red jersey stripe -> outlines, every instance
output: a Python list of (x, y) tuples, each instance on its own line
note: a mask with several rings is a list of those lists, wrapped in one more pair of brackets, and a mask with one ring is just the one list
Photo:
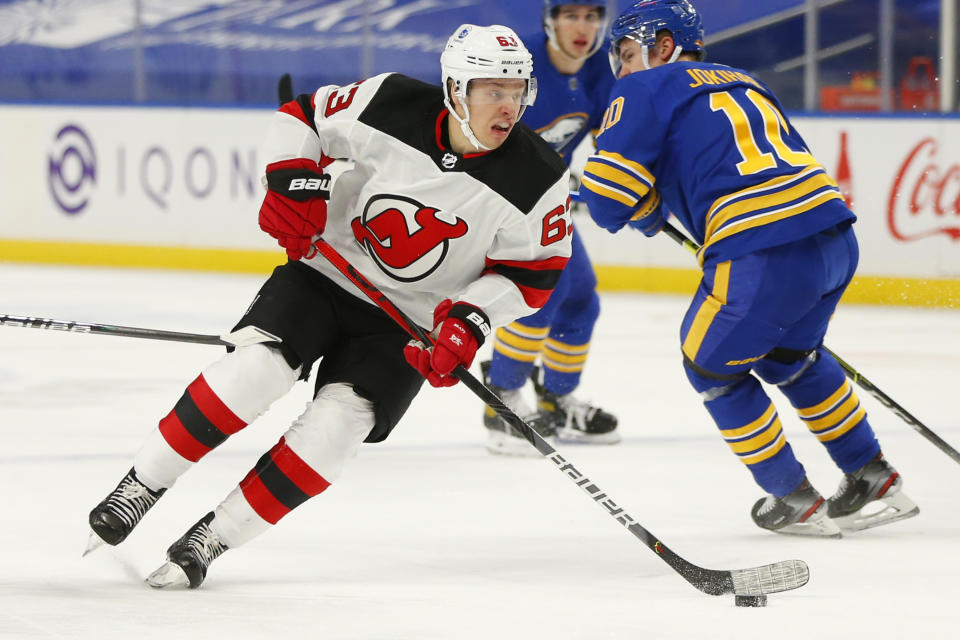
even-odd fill
[(486, 257), (486, 269), (490, 270), (496, 266), (533, 271), (558, 270), (562, 271), (569, 259), (568, 257), (555, 256), (544, 260), (536, 261), (523, 261), (493, 260)]
[[(297, 100), (293, 100), (282, 105), (279, 109), (280, 112), (286, 113), (295, 117), (309, 126), (314, 127), (312, 120), (308, 118), (299, 102)], [(311, 97), (311, 103), (313, 103), (313, 99)]]
[(526, 304), (530, 307), (539, 309), (544, 306), (552, 293), (552, 289), (546, 290), (529, 287), (515, 283), (522, 295)]

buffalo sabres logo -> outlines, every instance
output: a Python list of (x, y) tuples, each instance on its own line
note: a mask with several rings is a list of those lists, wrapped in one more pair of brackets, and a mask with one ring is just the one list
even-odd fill
[(581, 112), (564, 114), (556, 119), (548, 125), (536, 131), (546, 142), (552, 146), (555, 151), (563, 153), (564, 148), (587, 126), (588, 118), (588, 114)]
[(353, 219), (351, 225), (354, 236), (382, 271), (391, 278), (405, 283), (424, 279), (441, 265), (449, 249), (450, 240), (464, 236), (468, 230), (467, 223), (451, 213), (428, 207), (412, 199), (397, 195), (377, 195), (369, 200), (361, 216)]

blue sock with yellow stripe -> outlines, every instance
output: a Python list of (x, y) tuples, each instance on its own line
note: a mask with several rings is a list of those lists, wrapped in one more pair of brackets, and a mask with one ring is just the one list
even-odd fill
[(784, 434), (776, 408), (755, 377), (747, 376), (725, 389), (723, 394), (705, 401), (704, 404), (719, 428), (722, 436), (730, 448), (752, 473), (757, 484), (769, 493), (781, 497), (796, 489), (806, 476), (803, 466), (796, 458)]
[(515, 322), (496, 330), (490, 372), (490, 381), (492, 385), (505, 389), (519, 389), (528, 381), (549, 331), (549, 327), (531, 327)]
[(866, 414), (852, 385), (835, 359), (821, 348), (816, 361), (800, 375), (797, 380), (780, 387), (810, 431), (821, 441), (836, 464), (845, 473), (852, 473), (863, 466), (880, 452), (880, 446), (867, 419)]
[[(542, 359), (544, 372), (543, 379), (543, 386), (549, 391), (558, 395), (564, 395), (573, 391), (579, 385), (582, 372), (588, 356), (589, 348), (589, 341), (584, 344), (574, 344), (569, 342), (557, 340), (551, 336), (544, 341), (542, 348)], [(589, 332), (586, 333), (587, 340), (589, 340)]]

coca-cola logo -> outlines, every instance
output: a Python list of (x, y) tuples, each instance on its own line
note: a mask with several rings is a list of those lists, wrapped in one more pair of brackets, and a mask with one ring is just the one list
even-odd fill
[(893, 237), (901, 241), (912, 241), (938, 234), (944, 234), (955, 240), (960, 239), (960, 163), (947, 164), (938, 158), (939, 146), (935, 138), (925, 138), (911, 150), (898, 170), (890, 193), (887, 216), (889, 228)]

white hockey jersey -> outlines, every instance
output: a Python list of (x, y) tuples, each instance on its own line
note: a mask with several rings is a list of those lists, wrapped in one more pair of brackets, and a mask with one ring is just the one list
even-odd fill
[[(432, 328), (434, 307), (446, 297), (482, 308), (495, 327), (534, 313), (545, 303), (570, 255), (572, 229), (569, 212), (568, 171), (560, 156), (529, 128), (518, 124), (501, 147), (490, 152), (460, 155), (449, 149), (442, 89), (398, 74), (384, 74), (345, 87), (328, 86), (283, 105), (274, 118), (267, 140), (267, 163), (294, 158), (349, 158), (354, 164), (334, 182), (324, 238), (407, 315), (427, 329)], [(303, 261), (364, 301), (366, 296), (322, 256)]]

